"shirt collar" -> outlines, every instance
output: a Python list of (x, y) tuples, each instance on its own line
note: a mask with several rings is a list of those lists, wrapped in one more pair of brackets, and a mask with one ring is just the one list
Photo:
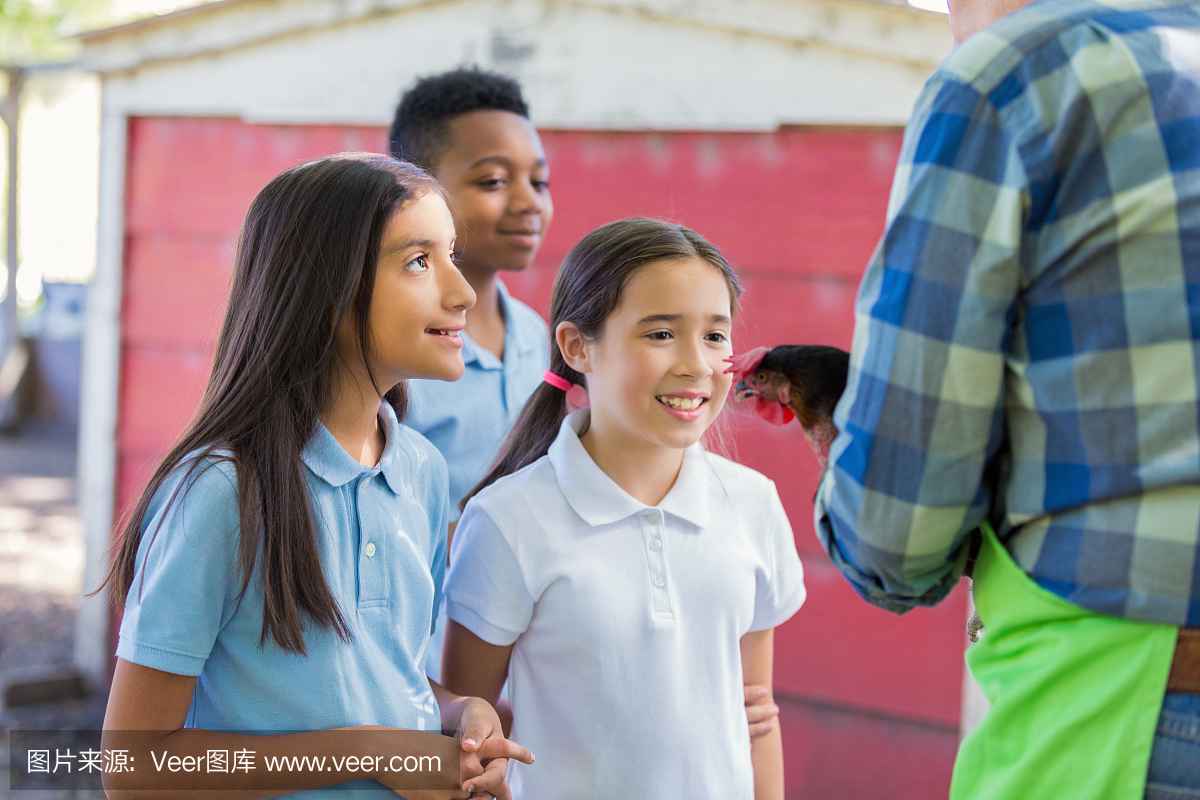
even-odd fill
[[(514, 301), (503, 281), (498, 278), (496, 280), (500, 304), (505, 321), (505, 353), (515, 353), (526, 355), (537, 351), (546, 344), (538, 330), (528, 331), (522, 326), (520, 317), (514, 311)], [(464, 330), (461, 335), (463, 340), (463, 356), (464, 364), (475, 364), (484, 369), (503, 369), (503, 363), (490, 352), (476, 344)]]
[(503, 307), (506, 321), (506, 334), (505, 341), (506, 351), (513, 350), (524, 355), (537, 352), (544, 348), (546, 344), (541, 325), (531, 325), (526, 322), (527, 315), (515, 313), (514, 305), (517, 301), (512, 298), (506, 286), (501, 280), (497, 279), (498, 289)]
[(340, 487), (368, 472), (382, 472), (388, 485), (394, 493), (400, 494), (403, 483), (397, 418), (390, 403), (382, 402), (379, 417), (385, 436), (385, 446), (378, 465), (373, 468), (362, 465), (350, 456), (323, 424), (318, 419), (315, 432), (302, 452), (302, 460), (315, 475), (333, 487)]
[(462, 356), (465, 366), (475, 364), (484, 369), (500, 369), (502, 364), (493, 354), (476, 344), (470, 337), (464, 328), (460, 335), (463, 342)]
[(648, 506), (627, 493), (597, 466), (581, 443), (578, 432), (589, 418), (587, 408), (572, 413), (564, 419), (557, 437), (549, 449), (548, 456), (560, 488), (572, 509), (590, 526), (614, 523), (650, 508), (657, 508), (698, 528), (704, 528), (708, 521), (708, 467), (705, 454), (699, 442), (685, 450), (682, 467), (674, 485), (658, 506)]

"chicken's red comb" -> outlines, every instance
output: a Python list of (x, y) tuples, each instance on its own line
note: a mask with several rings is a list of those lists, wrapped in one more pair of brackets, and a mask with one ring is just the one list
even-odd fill
[(731, 365), (724, 372), (733, 374), (735, 384), (757, 368), (770, 349), (766, 347), (757, 347), (737, 356), (732, 356), (724, 360)]

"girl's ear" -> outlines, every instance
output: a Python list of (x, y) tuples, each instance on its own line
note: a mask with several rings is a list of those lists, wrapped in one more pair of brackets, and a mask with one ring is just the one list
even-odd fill
[(590, 370), (589, 355), (587, 345), (575, 323), (567, 321), (563, 321), (556, 326), (555, 335), (557, 344), (567, 364), (577, 372), (587, 374)]

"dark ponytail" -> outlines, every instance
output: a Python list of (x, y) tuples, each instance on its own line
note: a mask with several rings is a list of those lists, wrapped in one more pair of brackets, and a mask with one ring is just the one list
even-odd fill
[[(563, 260), (552, 289), (549, 320), (550, 340), (550, 371), (573, 384), (586, 386), (584, 376), (568, 366), (554, 336), (561, 322), (573, 322), (584, 340), (598, 341), (605, 321), (618, 306), (628, 280), (638, 269), (655, 262), (700, 259), (717, 269), (728, 283), (733, 313), (743, 290), (733, 270), (718, 249), (693, 230), (677, 224), (645, 218), (628, 218), (600, 226), (577, 243)], [(566, 391), (543, 382), (527, 401), (489, 472), (460, 503), (461, 510), (470, 498), (495, 481), (536, 461), (548, 452), (569, 410)]]

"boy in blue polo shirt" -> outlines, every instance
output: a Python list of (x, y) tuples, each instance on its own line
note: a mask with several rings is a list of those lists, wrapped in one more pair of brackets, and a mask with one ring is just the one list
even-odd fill
[[(409, 381), (410, 413), (405, 424), (426, 436), (444, 456), (449, 468), (451, 520), (458, 520), (458, 501), (483, 477), (516, 417), (548, 367), (548, 337), (545, 323), (531, 308), (511, 297), (497, 273), (524, 270), (531, 264), (553, 217), (546, 158), (538, 133), (531, 124), (519, 84), (507, 77), (474, 69), (461, 69), (421, 79), (402, 96), (388, 137), (392, 156), (418, 164), (436, 177), (450, 195), (457, 236), (456, 247), (462, 273), (477, 295), (477, 302), (467, 313), (462, 353), (466, 368), (463, 377), (455, 383), (426, 380)], [(442, 611), (428, 649), (427, 674), (438, 679), (445, 618)]]

